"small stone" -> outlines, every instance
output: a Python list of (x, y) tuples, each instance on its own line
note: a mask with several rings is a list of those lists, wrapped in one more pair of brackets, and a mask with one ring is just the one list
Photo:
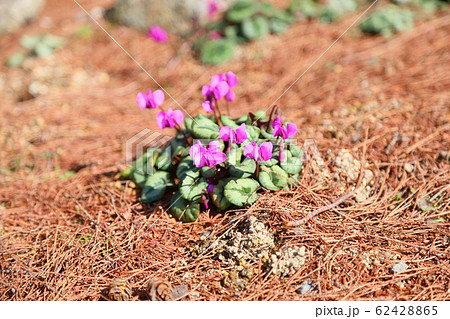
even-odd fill
[(395, 274), (399, 273), (408, 269), (409, 267), (406, 263), (402, 262), (395, 264), (391, 269), (391, 271)]
[(439, 155), (439, 160), (446, 161), (450, 161), (450, 152), (448, 151), (441, 151)]
[(194, 291), (195, 292), (191, 292), (190, 294), (192, 298), (199, 298), (200, 296), (200, 294), (199, 293)]
[(310, 281), (309, 281), (305, 283), (296, 291), (301, 294), (305, 294), (310, 291), (310, 289), (313, 287), (311, 286), (312, 282)]
[(406, 172), (408, 173), (412, 173), (414, 170), (414, 166), (412, 164), (408, 163), (406, 163), (404, 167)]

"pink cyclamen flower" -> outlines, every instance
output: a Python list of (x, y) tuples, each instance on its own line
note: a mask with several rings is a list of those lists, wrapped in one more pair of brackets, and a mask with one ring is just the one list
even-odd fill
[(217, 32), (211, 32), (209, 35), (209, 39), (212, 40), (217, 40), (222, 38), (222, 36)]
[(233, 102), (235, 99), (235, 94), (232, 88), (236, 86), (238, 82), (237, 79), (236, 75), (232, 72), (230, 71), (225, 75), (225, 79), (227, 83), (229, 86), (229, 90), (227, 94), (225, 95), (225, 99), (229, 102)]
[(136, 100), (138, 104), (141, 109), (145, 109), (148, 108), (153, 109), (160, 106), (164, 101), (165, 97), (163, 91), (159, 90), (157, 90), (153, 92), (149, 89), (148, 88), (147, 93), (147, 94), (140, 92), (137, 95)]
[(217, 2), (213, 1), (208, 1), (207, 4), (207, 8), (208, 10), (207, 15), (209, 18), (213, 18), (217, 13), (219, 10), (219, 4)]
[(285, 128), (283, 127), (281, 118), (277, 117), (278, 118), (275, 118), (272, 124), (273, 130), (273, 136), (275, 137), (279, 136), (283, 139), (287, 139), (293, 136), (297, 131), (297, 127), (296, 125), (292, 123), (288, 123)]
[(202, 167), (207, 166), (211, 168), (215, 166), (224, 162), (227, 158), (225, 153), (221, 152), (221, 145), (219, 141), (214, 141), (210, 142), (208, 147), (204, 147), (200, 141), (197, 141), (197, 143), (190, 147), (190, 156), (194, 159), (194, 163), (196, 167)]
[(226, 126), (220, 128), (219, 133), (219, 138), (223, 140), (224, 141), (230, 141), (230, 144), (237, 143), (235, 144), (240, 144), (242, 143), (248, 138), (246, 130), (246, 123), (242, 123), (236, 130), (232, 130), (230, 127)]
[(183, 113), (179, 110), (177, 110), (173, 111), (170, 107), (167, 112), (162, 111), (158, 113), (156, 118), (157, 124), (160, 129), (163, 129), (167, 127), (172, 128), (176, 125), (180, 125), (183, 122), (184, 118)]
[(243, 154), (248, 158), (253, 159), (256, 161), (266, 161), (271, 159), (272, 158), (272, 154), (273, 146), (271, 142), (266, 142), (262, 143), (259, 147), (256, 142), (253, 142), (246, 145), (245, 145)]
[(156, 25), (153, 25), (148, 32), (149, 37), (151, 37), (154, 41), (163, 43), (166, 42), (167, 42), (168, 38), (167, 32), (163, 29)]

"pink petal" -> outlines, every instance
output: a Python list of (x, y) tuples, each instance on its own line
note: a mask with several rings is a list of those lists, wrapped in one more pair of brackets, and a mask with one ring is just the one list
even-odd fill
[(202, 88), (202, 94), (204, 97), (208, 97), (211, 93), (211, 89), (212, 89), (210, 85), (204, 85)]
[(190, 151), (190, 156), (193, 158), (195, 166), (198, 167), (203, 167), (205, 164), (206, 160), (204, 156), (206, 153), (206, 149), (202, 146), (200, 141), (198, 141), (198, 143), (191, 146)]
[(211, 86), (214, 87), (220, 82), (220, 77), (219, 75), (215, 75), (211, 77)]
[(165, 112), (163, 111), (162, 111), (158, 113), (156, 117), (157, 124), (160, 129), (164, 129), (165, 128), (167, 123), (166, 118), (167, 117)]
[(253, 159), (257, 161), (259, 158), (259, 148), (255, 141), (253, 142), (246, 145), (245, 145), (243, 153), (247, 158)]
[(145, 95), (145, 94), (140, 92), (140, 93), (137, 94), (136, 99), (137, 102), (140, 108), (141, 109), (145, 109), (147, 106), (147, 99)]
[(216, 140), (217, 141), (212, 141), (209, 143), (208, 152), (211, 153), (221, 152), (221, 144), (220, 142)]
[(232, 134), (232, 129), (230, 127), (226, 126), (222, 127), (221, 127), (219, 131), (219, 138), (223, 140), (224, 141), (229, 141)]
[(229, 86), (227, 82), (223, 81), (222, 81), (217, 84), (216, 89), (218, 89), (218, 90), (220, 94), (220, 98), (221, 97), (225, 96), (228, 92), (229, 90)]
[(174, 110), (176, 111), (173, 111), (172, 116), (173, 119), (176, 124), (179, 125), (184, 122), (184, 116), (182, 112), (183, 111), (178, 110)]
[(212, 104), (210, 101), (206, 101), (202, 103), (202, 106), (205, 111), (205, 112), (209, 113), (213, 111)]
[(292, 123), (288, 123), (287, 126), (287, 136), (288, 138), (296, 134), (297, 130), (297, 126), (296, 125)]
[(279, 161), (282, 162), (284, 161), (284, 151), (282, 147), (280, 147), (279, 154)]
[(222, 152), (210, 152), (210, 150), (208, 150), (208, 152), (205, 156), (207, 160), (208, 166), (211, 167), (222, 163), (225, 162), (226, 158), (226, 154)]
[(248, 137), (246, 130), (246, 125), (247, 124), (243, 123), (236, 129), (236, 143), (239, 144), (243, 143)]
[(230, 88), (227, 94), (226, 93), (225, 99), (229, 102), (233, 102), (235, 99), (235, 95), (234, 90), (233, 92)]
[(226, 80), (231, 88), (235, 87), (237, 84), (238, 83), (236, 75), (233, 72), (229, 71), (226, 75)]
[(272, 158), (272, 156), (273, 144), (270, 142), (265, 142), (260, 145), (260, 154), (263, 161), (266, 161)]
[(165, 96), (162, 90), (157, 90), (153, 92), (153, 101), (155, 102), (156, 106), (159, 106), (163, 104), (165, 97)]

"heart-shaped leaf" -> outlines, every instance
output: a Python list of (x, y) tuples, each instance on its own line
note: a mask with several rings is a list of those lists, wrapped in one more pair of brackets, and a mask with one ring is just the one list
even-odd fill
[(156, 160), (156, 165), (157, 169), (166, 171), (170, 170), (173, 166), (172, 161), (172, 148), (169, 142), (164, 149), (162, 151)]
[(234, 41), (226, 38), (221, 39), (212, 41), (207, 41), (202, 47), (200, 53), (200, 60), (205, 64), (209, 64), (216, 65), (225, 62), (229, 60), (233, 57), (236, 45)]
[(254, 160), (252, 159), (246, 158), (241, 162), (239, 162), (234, 165), (230, 165), (229, 167), (229, 171), (231, 176), (239, 178), (243, 178), (250, 177), (255, 172), (256, 168), (256, 164)]
[(283, 162), (281, 162), (281, 166), (288, 174), (293, 175), (298, 174), (302, 168), (302, 162), (299, 157), (293, 156), (290, 150), (284, 150), (284, 155), (285, 157)]
[(200, 172), (197, 170), (191, 170), (186, 172), (184, 178), (180, 184), (180, 192), (183, 197), (189, 201), (195, 201), (200, 199), (203, 190), (207, 190), (208, 183), (205, 178), (200, 178)]
[(200, 171), (201, 171), (201, 175), (206, 178), (210, 178), (215, 176), (216, 174), (216, 168), (214, 167), (211, 168), (207, 166), (203, 166), (205, 167), (202, 167)]
[(192, 125), (192, 132), (194, 137), (200, 139), (217, 139), (219, 136), (219, 126), (207, 117), (200, 117), (198, 115)]
[(153, 174), (148, 176), (146, 180), (145, 185), (142, 192), (142, 201), (147, 203), (155, 201), (159, 199), (163, 196), (166, 189), (169, 177), (169, 172), (158, 171)]
[(227, 20), (231, 21), (232, 22), (240, 22), (247, 18), (251, 17), (252, 16), (256, 13), (257, 7), (256, 3), (255, 3), (251, 1), (238, 1), (234, 3), (234, 4), (227, 12), (226, 16)]
[(195, 202), (191, 203), (184, 199), (180, 193), (181, 192), (176, 192), (172, 197), (170, 211), (174, 218), (185, 223), (193, 222), (197, 220), (200, 207), (199, 203)]
[(242, 32), (244, 36), (251, 40), (255, 40), (261, 38), (269, 33), (269, 23), (267, 19), (263, 17), (259, 16), (258, 17), (245, 19), (242, 23)]
[(225, 185), (224, 190), (224, 194), (227, 199), (233, 204), (239, 207), (252, 204), (256, 201), (259, 196), (256, 192), (259, 186), (258, 182), (250, 178), (242, 178), (240, 179), (232, 179)]
[(262, 186), (270, 190), (279, 190), (284, 187), (285, 187), (288, 182), (288, 175), (282, 168), (277, 165), (274, 165), (269, 168), (262, 166), (259, 175), (259, 180)]
[(180, 162), (177, 167), (176, 174), (177, 178), (180, 180), (180, 184), (183, 181), (186, 174), (186, 172), (190, 171), (191, 170), (196, 170), (195, 165), (194, 167), (193, 159), (190, 157), (184, 157)]
[(246, 130), (248, 137), (247, 141), (252, 142), (252, 141), (256, 141), (259, 139), (260, 133), (260, 129), (254, 126), (250, 125), (248, 125), (247, 127), (246, 125)]
[(223, 211), (227, 209), (231, 204), (224, 194), (224, 187), (228, 182), (230, 179), (223, 179), (218, 182), (218, 184), (214, 186), (214, 189), (212, 193), (212, 199), (214, 203), (218, 210)]

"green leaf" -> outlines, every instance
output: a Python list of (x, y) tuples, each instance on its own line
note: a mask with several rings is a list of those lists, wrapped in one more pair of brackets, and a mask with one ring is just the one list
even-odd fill
[(232, 179), (225, 184), (224, 190), (224, 194), (227, 199), (233, 204), (240, 207), (253, 204), (257, 200), (259, 196), (256, 192), (259, 186), (258, 182), (250, 178), (242, 178), (240, 179)]
[(278, 10), (279, 11), (275, 11), (271, 18), (275, 18), (279, 20), (288, 24), (291, 24), (295, 22), (295, 18), (293, 15), (286, 11), (282, 11)]
[(298, 157), (299, 158), (303, 156), (304, 154), (303, 150), (296, 145), (294, 144), (290, 144), (289, 146), (289, 150), (294, 157)]
[(217, 139), (219, 136), (219, 126), (211, 120), (206, 117), (198, 116), (195, 119), (194, 123), (192, 125), (192, 132), (194, 137), (200, 139)]
[(269, 130), (267, 132), (265, 129), (261, 129), (261, 134), (264, 138), (269, 139), (274, 139), (273, 134), (273, 130), (272, 126), (269, 126)]
[(259, 138), (260, 133), (260, 129), (258, 127), (250, 125), (247, 125), (246, 128), (246, 130), (248, 137), (247, 141), (251, 142), (253, 141), (257, 141)]
[(234, 4), (226, 13), (226, 17), (228, 21), (235, 22), (240, 22), (247, 18), (251, 17), (252, 16), (256, 13), (257, 7), (256, 3), (255, 3), (251, 1), (238, 1), (234, 3)]
[(319, 14), (320, 10), (320, 6), (319, 5), (316, 1), (312, 0), (297, 0), (295, 1), (291, 1), (290, 5), (288, 10), (293, 13), (297, 13), (299, 12), (301, 13), (308, 18), (312, 18), (315, 17)]
[(132, 178), (135, 182), (138, 185), (142, 188), (144, 188), (146, 181), (146, 176), (143, 172), (139, 171), (133, 171), (131, 177), (132, 175)]
[(259, 3), (259, 8), (258, 8), (260, 12), (264, 15), (268, 17), (273, 17), (271, 16), (275, 13), (273, 12), (279, 10), (275, 8), (271, 3), (267, 3), (263, 2), (264, 3)]
[(177, 177), (180, 181), (180, 183), (184, 180), (186, 173), (187, 172), (191, 170), (195, 170), (195, 165), (194, 167), (193, 159), (190, 157), (185, 157), (187, 158), (183, 158), (179, 163), (177, 167), (176, 174)]
[(357, 8), (357, 3), (353, 0), (328, 0), (326, 4), (325, 8), (320, 15), (320, 21), (326, 23), (330, 23), (336, 20), (341, 17), (346, 13), (355, 11)]
[(231, 166), (236, 165), (236, 164), (241, 162), (242, 155), (243, 153), (243, 149), (239, 147), (236, 146), (238, 145), (233, 145), (231, 149), (228, 153), (226, 163), (227, 161), (228, 166)]
[(176, 192), (171, 199), (171, 204), (170, 211), (174, 218), (185, 223), (193, 222), (197, 220), (200, 207), (199, 203), (193, 202), (195, 203), (190, 203), (181, 196), (180, 192)]
[(123, 169), (120, 173), (121, 177), (125, 178), (129, 178), (133, 172), (133, 168), (131, 167), (130, 167)]
[(238, 124), (239, 125), (243, 123), (245, 123), (249, 125), (251, 125), (251, 120), (249, 116), (249, 115), (246, 114), (241, 116), (236, 120), (237, 125)]
[(218, 39), (220, 40), (210, 41), (206, 42), (202, 47), (200, 53), (200, 57), (201, 61), (205, 64), (209, 64), (216, 65), (225, 62), (229, 60), (233, 57), (235, 48), (235, 43), (228, 39)]
[(242, 162), (238, 162), (237, 164), (229, 166), (229, 171), (231, 176), (239, 178), (243, 178), (250, 177), (255, 172), (256, 168), (256, 164), (254, 160), (253, 159), (245, 158)]
[(189, 117), (185, 117), (184, 122), (185, 122), (185, 126), (188, 131), (192, 133), (192, 129), (193, 119), (192, 119)]
[(34, 49), (34, 53), (39, 57), (46, 57), (52, 55), (54, 50), (53, 48), (42, 42), (38, 42)]
[(230, 116), (225, 115), (221, 115), (220, 118), (221, 121), (224, 126), (229, 126), (231, 129), (235, 130), (239, 127), (234, 120), (229, 117)]
[(195, 201), (200, 199), (203, 190), (207, 190), (208, 183), (205, 178), (200, 178), (200, 172), (197, 170), (191, 170), (186, 172), (184, 178), (180, 184), (180, 192), (184, 198), (190, 201)]
[(40, 39), (40, 42), (53, 49), (59, 48), (64, 46), (65, 44), (65, 39), (62, 37), (55, 36), (51, 34), (43, 34)]
[(246, 37), (251, 40), (255, 40), (261, 38), (269, 33), (269, 23), (267, 19), (263, 17), (257, 16), (259, 17), (245, 19), (242, 23), (242, 31), (245, 37)]
[(40, 36), (31, 36), (25, 35), (21, 37), (20, 42), (21, 46), (27, 49), (32, 50), (33, 50), (40, 41)]
[(262, 186), (270, 190), (279, 190), (286, 186), (288, 182), (288, 174), (282, 168), (277, 165), (274, 165), (269, 168), (265, 168), (264, 166), (261, 166), (261, 170), (259, 174), (259, 180)]
[(281, 166), (288, 174), (293, 175), (297, 174), (301, 171), (302, 167), (302, 162), (298, 156), (294, 156), (290, 151), (285, 149), (284, 154), (285, 158), (283, 162), (281, 162)]
[(145, 185), (142, 192), (142, 201), (146, 203), (152, 202), (159, 199), (163, 196), (166, 189), (169, 177), (169, 172), (158, 171), (153, 174), (148, 176), (146, 180)]
[(169, 170), (173, 167), (172, 160), (172, 148), (169, 142), (164, 149), (162, 151), (156, 160), (156, 168), (160, 170), (168, 171)]
[(261, 120), (267, 120), (267, 115), (265, 111), (263, 110), (259, 110), (253, 113), (254, 117), (255, 115), (255, 121), (256, 119)]
[(285, 32), (288, 29), (289, 25), (289, 24), (278, 19), (275, 18), (270, 20), (270, 29), (273, 33), (277, 34)]
[(205, 167), (202, 167), (200, 171), (201, 171), (201, 175), (205, 178), (210, 178), (215, 176), (216, 174), (216, 168), (214, 167), (211, 168), (207, 166), (203, 166)]
[(217, 208), (218, 210), (223, 211), (227, 209), (231, 204), (229, 200), (225, 197), (224, 193), (224, 189), (225, 185), (229, 182), (230, 179), (221, 179), (223, 180), (219, 180), (218, 184), (214, 186), (214, 189), (212, 195), (212, 199), (214, 204)]
[(380, 33), (387, 34), (395, 32), (400, 32), (408, 30), (414, 28), (414, 13), (406, 9), (402, 9), (396, 6), (391, 6), (390, 5), (380, 8), (374, 12), (365, 20), (359, 24), (359, 27), (363, 32), (371, 34), (376, 34)]
[(21, 67), (26, 58), (26, 55), (22, 52), (18, 52), (10, 56), (6, 62), (6, 65), (10, 67)]

